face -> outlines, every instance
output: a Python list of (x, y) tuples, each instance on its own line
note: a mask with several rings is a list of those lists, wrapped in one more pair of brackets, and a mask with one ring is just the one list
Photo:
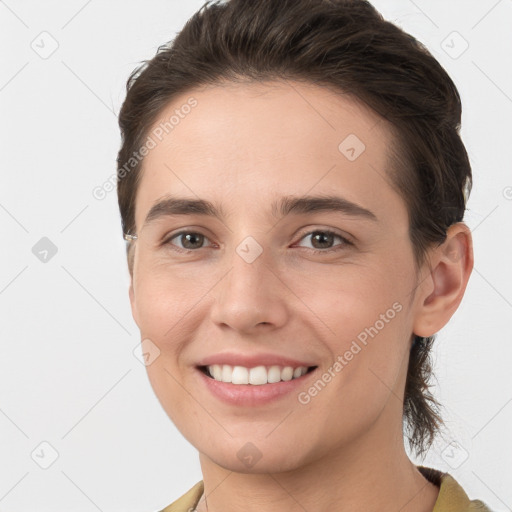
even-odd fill
[[(231, 470), (246, 472), (284, 471), (303, 466), (328, 454), (339, 453), (370, 435), (385, 442), (390, 432), (401, 431), (403, 390), (416, 311), (417, 282), (405, 203), (388, 181), (387, 166), (390, 135), (384, 121), (349, 97), (312, 85), (270, 82), (262, 84), (221, 84), (185, 93), (162, 111), (152, 130), (157, 145), (146, 155), (136, 201), (136, 239), (130, 295), (133, 314), (151, 354), (147, 370), (153, 388), (167, 414), (186, 438), (209, 460)], [(248, 377), (254, 384), (220, 382), (204, 373), (202, 366), (220, 364), (210, 370), (219, 378), (241, 382)], [(257, 385), (256, 381), (271, 375), (283, 381)], [(174, 125), (164, 137), (161, 128), (175, 114)], [(286, 366), (295, 369), (292, 381)], [(223, 368), (224, 363), (242, 369)]]

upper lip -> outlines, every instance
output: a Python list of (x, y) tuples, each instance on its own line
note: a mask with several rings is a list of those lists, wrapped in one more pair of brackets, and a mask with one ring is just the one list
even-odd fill
[(284, 367), (289, 366), (295, 368), (303, 366), (307, 367), (316, 366), (312, 363), (275, 354), (267, 353), (245, 355), (245, 354), (230, 353), (219, 353), (203, 358), (196, 366), (210, 366), (216, 364), (222, 365), (224, 364), (234, 366), (242, 366), (247, 368), (251, 368), (259, 366), (280, 366)]

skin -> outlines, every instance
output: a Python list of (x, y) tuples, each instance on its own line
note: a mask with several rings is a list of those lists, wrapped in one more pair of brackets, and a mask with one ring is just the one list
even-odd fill
[[(359, 510), (402, 511), (432, 511), (440, 489), (428, 482), (405, 454), (402, 430), (403, 395), (412, 334), (429, 336), (440, 330), (454, 313), (462, 299), (473, 265), (471, 234), (465, 223), (452, 225), (445, 243), (430, 250), (427, 266), (415, 268), (405, 203), (389, 182), (386, 172), (391, 135), (385, 121), (350, 97), (317, 86), (284, 81), (259, 84), (220, 84), (190, 91), (178, 97), (164, 109), (155, 124), (167, 119), (192, 95), (199, 103), (145, 158), (135, 208), (137, 240), (133, 244), (132, 282), (129, 291), (133, 316), (144, 339), (148, 337), (161, 353), (147, 368), (149, 380), (166, 413), (199, 453), (207, 501), (200, 501), (198, 511), (298, 511)], [(223, 403), (206, 390), (194, 366), (202, 357), (225, 351), (252, 353), (270, 352), (316, 363), (319, 376), (350, 348), (352, 341), (398, 301), (403, 309), (307, 404), (299, 403), (296, 392), (260, 407), (237, 407)], [(375, 213), (376, 221), (335, 212), (318, 212), (278, 218), (271, 213), (270, 203), (284, 196), (337, 194)], [(205, 199), (222, 206), (227, 216), (222, 220), (200, 215), (165, 216), (143, 225), (148, 211), (161, 198), (168, 194)], [(325, 251), (310, 233), (327, 228), (354, 242), (352, 246), (335, 237), (332, 242), (335, 252), (313, 253), (314, 249)], [(350, 134), (355, 134), (367, 147), (355, 161), (349, 161), (337, 147)], [(251, 264), (240, 257), (235, 248), (248, 236), (252, 236), (264, 250)], [(184, 228), (207, 237), (187, 254), (176, 252), (186, 240), (169, 236)], [(248, 441), (262, 453), (260, 461), (248, 468), (236, 455)]]

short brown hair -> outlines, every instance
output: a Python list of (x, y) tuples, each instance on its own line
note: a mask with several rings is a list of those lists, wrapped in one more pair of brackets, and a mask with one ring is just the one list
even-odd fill
[[(119, 115), (122, 143), (118, 156), (118, 198), (124, 234), (135, 231), (135, 203), (142, 161), (126, 172), (126, 163), (143, 143), (158, 114), (179, 94), (200, 86), (229, 81), (235, 82), (250, 81), (294, 80), (328, 87), (351, 96), (367, 105), (388, 122), (393, 135), (388, 174), (391, 182), (406, 203), (409, 215), (410, 235), (417, 269), (426, 261), (427, 249), (444, 241), (449, 226), (462, 220), (472, 183), (471, 169), (467, 153), (460, 137), (461, 103), (457, 88), (444, 69), (421, 43), (395, 25), (385, 20), (367, 0), (231, 0), (226, 2), (208, 1), (189, 20), (173, 41), (160, 47), (155, 56), (135, 69), (127, 81), (127, 95)], [(430, 352), (435, 336), (423, 338), (415, 334), (410, 354), (403, 409), (404, 433), (418, 456), (427, 451), (443, 423), (439, 411), (439, 405), (429, 390), (432, 373)]]

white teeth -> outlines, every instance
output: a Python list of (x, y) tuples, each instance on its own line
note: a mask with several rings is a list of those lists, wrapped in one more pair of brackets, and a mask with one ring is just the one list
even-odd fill
[(281, 379), (285, 381), (288, 381), (292, 379), (293, 377), (294, 369), (291, 367), (284, 367), (281, 373)]
[(288, 366), (287, 367), (273, 366), (268, 367), (260, 366), (249, 368), (240, 366), (222, 365), (215, 364), (207, 367), (207, 371), (215, 380), (227, 383), (261, 385), (269, 383), (276, 383), (282, 381), (288, 381), (299, 377), (307, 373), (307, 367), (303, 366), (295, 368)]
[(223, 372), (222, 371), (222, 367), (219, 365), (214, 365), (211, 367), (211, 372), (215, 380), (222, 380), (222, 376)]
[(249, 382), (249, 373), (246, 367), (236, 366), (233, 369), (231, 382), (234, 384), (248, 384)]
[(215, 365), (220, 367), (221, 369), (221, 377), (215, 380), (220, 380), (223, 382), (230, 383), (232, 380), (232, 366), (228, 365)]
[(265, 366), (260, 366), (249, 369), (249, 383), (255, 385), (261, 385), (267, 383), (267, 372)]
[(268, 383), (276, 383), (280, 381), (281, 379), (281, 370), (279, 366), (271, 366), (268, 371), (268, 375), (267, 380)]

